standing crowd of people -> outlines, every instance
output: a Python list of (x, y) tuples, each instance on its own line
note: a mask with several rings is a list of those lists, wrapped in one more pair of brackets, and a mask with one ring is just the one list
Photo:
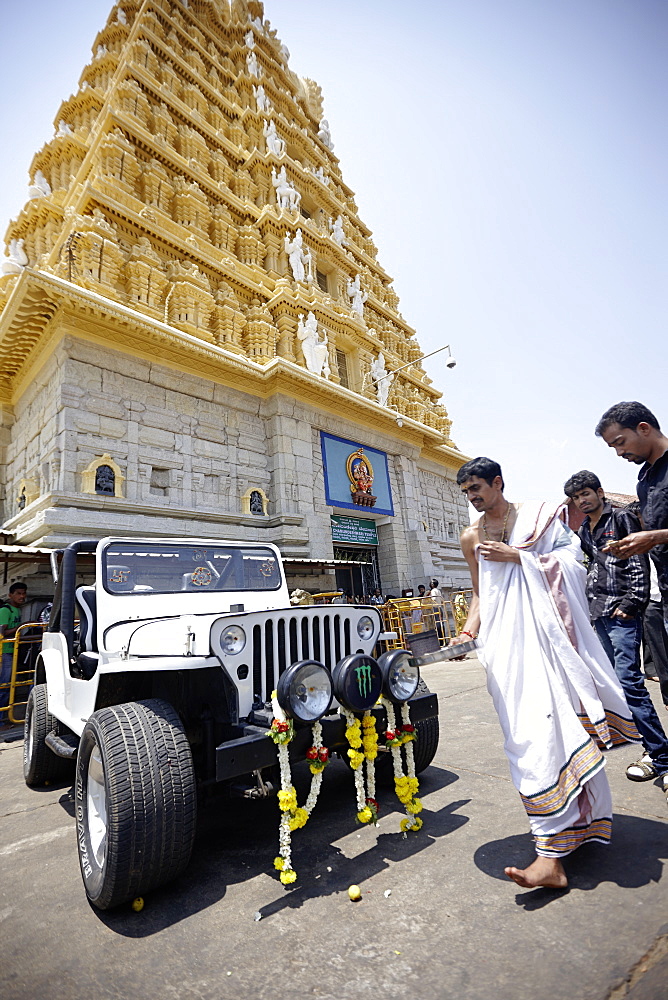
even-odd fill
[[(479, 654), (502, 728), (513, 781), (526, 810), (535, 842), (536, 858), (525, 870), (508, 865), (505, 873), (520, 886), (564, 888), (568, 883), (562, 859), (586, 841), (610, 842), (613, 807), (602, 750), (627, 742), (642, 742), (642, 755), (625, 769), (631, 781), (657, 780), (668, 797), (668, 738), (646, 687), (641, 667), (641, 646), (644, 630), (666, 706), (668, 630), (668, 441), (652, 411), (639, 402), (621, 402), (604, 412), (594, 432), (621, 457), (640, 466), (637, 510), (612, 508), (596, 475), (585, 470), (571, 476), (563, 489), (585, 517), (577, 537), (564, 522), (565, 503), (512, 503), (505, 498), (502, 472), (498, 462), (480, 456), (458, 470), (457, 481), (480, 518), (462, 533), (461, 546), (472, 575), (473, 597), (463, 630), (453, 643), (479, 639)], [(656, 574), (655, 600), (650, 600), (652, 563)]]

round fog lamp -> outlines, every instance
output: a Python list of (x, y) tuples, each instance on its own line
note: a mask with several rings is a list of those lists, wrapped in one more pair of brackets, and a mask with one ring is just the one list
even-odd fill
[(367, 641), (372, 638), (374, 630), (374, 623), (371, 618), (367, 616), (363, 616), (358, 620), (356, 628), (360, 640)]
[(379, 658), (378, 663), (383, 677), (383, 693), (394, 702), (401, 703), (409, 700), (415, 694), (420, 680), (419, 666), (411, 666), (411, 654), (404, 650), (393, 650), (382, 654)]
[(343, 707), (354, 713), (359, 713), (371, 708), (376, 702), (381, 694), (382, 684), (382, 675), (376, 660), (370, 656), (359, 654), (354, 654), (344, 658), (337, 664), (332, 673), (335, 697)]
[(277, 686), (277, 700), (284, 712), (291, 717), (305, 723), (312, 723), (318, 720), (328, 711), (332, 698), (332, 682), (330, 674), (322, 664), (313, 660), (301, 660), (289, 666), (280, 677)]
[(235, 655), (241, 653), (245, 647), (246, 643), (246, 635), (242, 627), (237, 625), (231, 625), (223, 630), (220, 641), (223, 652), (229, 655)]

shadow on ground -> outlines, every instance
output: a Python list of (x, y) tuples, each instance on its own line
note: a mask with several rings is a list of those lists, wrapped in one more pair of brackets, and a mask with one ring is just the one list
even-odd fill
[[(371, 846), (352, 860), (333, 844), (350, 833), (363, 830), (355, 821), (355, 795), (352, 776), (344, 765), (336, 763), (325, 771), (321, 798), (307, 826), (293, 835), (293, 861), (300, 877), (294, 887), (284, 889), (272, 864), (278, 849), (279, 812), (276, 799), (256, 803), (238, 799), (224, 799), (201, 810), (192, 861), (181, 879), (151, 893), (145, 909), (137, 916), (128, 905), (104, 912), (91, 908), (97, 917), (117, 934), (138, 939), (153, 935), (221, 901), (229, 886), (252, 879), (264, 873), (276, 878), (276, 898), (259, 912), (264, 919), (288, 907), (297, 908), (310, 899), (335, 894), (388, 868), (390, 862), (400, 862), (422, 851), (467, 822), (469, 817), (456, 812), (468, 803), (467, 799), (452, 802), (435, 812), (424, 809), (424, 828), (417, 833), (377, 833), (371, 828), (364, 828), (363, 835), (371, 838)], [(454, 773), (432, 765), (421, 776), (421, 791), (426, 794), (442, 789), (459, 779)], [(392, 790), (377, 790), (382, 817), (394, 811), (397, 831), (400, 817), (399, 804)], [(307, 798), (310, 776), (295, 768), (295, 782), (300, 802)]]
[[(590, 891), (603, 882), (612, 882), (623, 888), (636, 888), (661, 880), (663, 869), (662, 859), (668, 858), (667, 825), (661, 822), (629, 815), (614, 815), (613, 820), (613, 837), (610, 845), (586, 844), (565, 859), (564, 864), (569, 880), (569, 889)], [(509, 881), (503, 869), (510, 864), (524, 869), (535, 857), (533, 839), (529, 833), (483, 844), (475, 853), (474, 860), (477, 867), (492, 878)], [(537, 909), (564, 895), (564, 890), (538, 889), (517, 893), (516, 903), (528, 910)]]

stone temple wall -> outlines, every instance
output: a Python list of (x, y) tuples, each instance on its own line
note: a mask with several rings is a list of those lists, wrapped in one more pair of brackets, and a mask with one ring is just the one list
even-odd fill
[[(459, 531), (468, 518), (455, 485), (436, 467), (428, 469), (417, 448), (355, 422), (354, 413), (333, 417), (308, 404), (277, 393), (264, 399), (98, 345), (67, 335), (17, 407), (7, 449), (6, 525), (16, 528), (19, 542), (53, 546), (82, 537), (115, 533), (180, 535), (272, 541), (290, 558), (332, 559), (333, 550), (320, 444), (321, 429), (387, 452), (396, 516), (378, 518), (380, 572), (385, 591), (396, 593), (434, 574), (461, 587), (469, 583), (456, 545)], [(106, 497), (85, 492), (85, 470), (106, 454), (120, 469), (123, 495)], [(266, 513), (252, 515), (244, 501), (254, 489), (266, 498)], [(22, 482), (34, 483), (31, 502), (17, 514), (16, 498)]]

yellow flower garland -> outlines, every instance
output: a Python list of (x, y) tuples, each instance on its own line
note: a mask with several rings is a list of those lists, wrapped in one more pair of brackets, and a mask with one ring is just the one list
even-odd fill
[[(357, 804), (357, 820), (363, 824), (371, 822), (376, 823), (378, 814), (378, 804), (375, 797), (375, 767), (374, 762), (377, 755), (378, 737), (375, 718), (367, 709), (361, 720), (344, 708), (343, 713), (347, 724), (345, 733), (349, 746), (347, 753), (351, 767), (354, 773)], [(364, 770), (366, 770), (366, 784), (365, 781)]]
[[(418, 798), (419, 784), (415, 771), (413, 744), (415, 737), (414, 728), (410, 723), (408, 702), (404, 702), (401, 707), (402, 721), (401, 731), (397, 731), (394, 704), (383, 696), (381, 701), (386, 710), (388, 725), (386, 736), (387, 743), (391, 751), (393, 760), (395, 789), (396, 795), (406, 812), (406, 817), (400, 821), (400, 829), (404, 834), (408, 831), (417, 831), (423, 826), (423, 821), (417, 814), (423, 810), (422, 801)], [(408, 773), (404, 773), (401, 751), (401, 745), (405, 746), (407, 769)]]

